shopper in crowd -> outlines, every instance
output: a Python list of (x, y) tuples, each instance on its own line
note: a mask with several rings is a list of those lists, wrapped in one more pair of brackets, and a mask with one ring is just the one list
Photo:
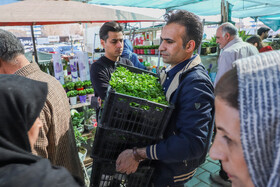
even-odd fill
[(176, 105), (164, 135), (164, 138), (156, 144), (141, 148), (127, 149), (120, 154), (116, 162), (116, 167), (117, 171), (128, 173), (135, 172), (139, 164), (142, 159), (148, 159), (153, 160), (155, 168), (154, 174), (152, 178), (152, 182), (155, 187), (170, 186), (182, 186), (193, 177), (198, 166), (205, 161), (205, 157), (207, 152), (213, 129), (214, 101), (213, 85), (205, 69), (201, 63), (200, 55), (194, 55), (193, 53), (201, 43), (203, 31), (202, 24), (198, 16), (184, 10), (177, 10), (166, 13), (166, 25), (162, 28), (161, 37), (162, 42), (159, 48), (161, 54), (164, 62), (171, 65), (161, 74), (161, 81), (167, 98), (169, 102)]
[(218, 83), (215, 89), (215, 101), (217, 134), (210, 151), (210, 158), (217, 160), (221, 160), (224, 168), (230, 178), (233, 187), (239, 187), (244, 186), (249, 187), (253, 186), (258, 187), (276, 187), (280, 186), (280, 67), (280, 51), (272, 51), (266, 53), (242, 59), (235, 62), (236, 67), (225, 74)]
[(111, 75), (116, 69), (115, 63), (125, 64), (126, 65), (133, 66), (133, 63), (129, 60), (125, 58), (120, 57), (123, 51), (123, 44), (124, 40), (123, 31), (123, 27), (117, 22), (113, 21), (104, 23), (100, 29), (99, 34), (101, 44), (105, 50), (105, 55), (99, 58), (96, 62), (91, 65), (90, 72), (91, 81), (95, 92), (95, 98), (93, 101), (98, 99), (100, 101), (95, 102), (95, 106), (93, 106), (96, 110), (97, 117), (99, 112), (99, 107), (101, 104), (101, 100), (104, 100), (105, 98)]
[(266, 46), (264, 47), (262, 43), (262, 41), (260, 37), (256, 35), (254, 35), (250, 37), (245, 41), (253, 45), (258, 49), (260, 53), (263, 52), (265, 52), (273, 50), (271, 46)]
[[(252, 45), (245, 42), (244, 43), (240, 37), (239, 39), (237, 28), (232, 24), (227, 22), (219, 26), (216, 32), (216, 41), (219, 45), (221, 51), (220, 55), (218, 59), (218, 68), (217, 73), (214, 84), (215, 87), (217, 83), (224, 73), (225, 73), (231, 69), (232, 69), (232, 64), (235, 60), (254, 55), (259, 53), (256, 47), (252, 46)], [(221, 163), (221, 167), (219, 173), (220, 174), (211, 174), (210, 177), (214, 182), (221, 184), (224, 186), (230, 186), (231, 184), (226, 173), (225, 173)]]
[[(39, 137), (35, 144), (34, 149), (31, 150), (35, 154), (49, 159), (53, 165), (64, 166), (70, 171), (72, 175), (83, 178), (83, 175), (81, 167), (75, 142), (74, 134), (72, 125), (70, 123), (70, 111), (69, 102), (65, 92), (61, 84), (52, 76), (41, 71), (37, 63), (30, 63), (24, 55), (24, 48), (20, 41), (10, 32), (0, 29), (0, 74), (15, 74), (36, 80), (48, 83), (48, 91), (47, 100), (40, 114), (40, 119), (43, 123), (43, 128), (40, 129)], [(32, 88), (36, 90), (36, 87)]]
[(257, 34), (260, 36), (261, 40), (263, 40), (267, 38), (268, 37), (268, 33), (270, 29), (266, 27), (261, 27), (257, 30)]
[(142, 64), (141, 63), (138, 58), (137, 54), (133, 52), (133, 47), (131, 41), (128, 39), (124, 39), (124, 47), (121, 57), (129, 59), (133, 64), (135, 67), (140, 68), (146, 70), (148, 69)]
[(216, 32), (216, 41), (219, 45), (221, 52), (218, 61), (218, 68), (216, 77), (214, 85), (216, 85), (218, 81), (224, 73), (232, 69), (232, 64), (235, 60), (239, 59), (253, 55), (258, 54), (258, 50), (253, 46), (243, 41), (238, 35), (238, 31), (236, 27), (232, 24), (228, 22), (219, 26)]
[(49, 160), (33, 155), (31, 151), (39, 135), (39, 131), (43, 126), (42, 121), (38, 118), (46, 100), (48, 90), (47, 83), (40, 82), (16, 75), (6, 75), (0, 74), (0, 98), (1, 102), (0, 113), (0, 154), (0, 187), (9, 187), (46, 186), (80, 186), (79, 181), (75, 181), (69, 172), (65, 168), (61, 167), (52, 166)]

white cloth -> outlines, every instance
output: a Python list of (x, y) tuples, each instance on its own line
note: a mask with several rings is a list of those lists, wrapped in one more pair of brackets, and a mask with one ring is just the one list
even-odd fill
[(233, 62), (239, 59), (254, 55), (259, 53), (256, 47), (248, 43), (244, 42), (243, 42), (241, 38), (237, 37), (228, 43), (222, 50), (219, 57), (218, 62), (218, 69), (214, 84), (215, 87), (217, 83), (224, 73), (225, 73), (231, 69), (232, 69), (232, 66)]
[(238, 78), (239, 99), (241, 140), (244, 155), (248, 168), (249, 172), (255, 187), (280, 187), (280, 51), (272, 51), (239, 60), (233, 64), (237, 66)]

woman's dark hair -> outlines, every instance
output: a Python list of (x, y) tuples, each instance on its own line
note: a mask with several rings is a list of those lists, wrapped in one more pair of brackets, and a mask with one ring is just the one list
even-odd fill
[(185, 48), (188, 41), (193, 40), (195, 41), (195, 50), (198, 48), (202, 40), (203, 30), (202, 22), (200, 20), (198, 16), (190, 12), (183, 10), (172, 10), (174, 11), (170, 11), (164, 15), (164, 17), (167, 23), (165, 24), (167, 25), (173, 23), (175, 23), (181, 25), (185, 27), (185, 35), (181, 36), (183, 41), (183, 48)]
[(108, 33), (109, 31), (114, 32), (123, 32), (123, 28), (120, 24), (120, 23), (113, 21), (111, 22), (107, 22), (102, 25), (99, 32), (100, 39), (101, 39), (105, 41), (107, 40), (109, 36), (108, 37)]
[(232, 107), (238, 110), (239, 110), (238, 95), (238, 82), (237, 69), (235, 66), (234, 68), (224, 74), (218, 82), (215, 88), (215, 96), (218, 97), (219, 97), (229, 104)]
[(254, 45), (256, 42), (257, 44), (257, 46), (256, 46), (259, 51), (262, 47), (263, 47), (261, 38), (259, 36), (255, 35), (254, 35), (250, 37), (245, 41)]

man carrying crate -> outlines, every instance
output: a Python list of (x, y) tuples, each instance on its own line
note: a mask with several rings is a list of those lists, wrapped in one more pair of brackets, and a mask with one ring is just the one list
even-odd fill
[(198, 166), (204, 162), (208, 150), (212, 135), (213, 130), (214, 108), (214, 101), (213, 86), (207, 73), (201, 62), (199, 55), (194, 55), (193, 53), (201, 43), (203, 31), (202, 23), (196, 15), (187, 11), (181, 10), (166, 13), (167, 24), (162, 28), (161, 38), (162, 42), (159, 48), (161, 54), (164, 62), (171, 65), (160, 75), (162, 85), (168, 101), (176, 107), (173, 112), (164, 134), (164, 138), (156, 144), (141, 148), (127, 149), (120, 154), (116, 162), (116, 170), (127, 174), (134, 173), (137, 169), (140, 162), (145, 159), (153, 160), (153, 164), (156, 168), (152, 179), (152, 183), (154, 187), (175, 186), (177, 187), (182, 186), (193, 177)]

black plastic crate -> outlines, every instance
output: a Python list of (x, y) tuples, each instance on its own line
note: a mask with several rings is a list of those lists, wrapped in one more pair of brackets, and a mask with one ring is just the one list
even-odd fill
[(140, 163), (138, 168), (136, 172), (132, 174), (128, 175), (117, 172), (116, 173), (115, 162), (106, 162), (97, 160), (93, 160), (92, 170), (90, 183), (90, 187), (148, 187), (149, 185), (150, 180), (154, 170), (153, 168), (144, 163)]
[(137, 135), (135, 135), (128, 133), (115, 130), (104, 129), (99, 127), (98, 126), (95, 136), (92, 151), (91, 157), (100, 159), (109, 160), (115, 161), (121, 152), (127, 149), (132, 149), (133, 147), (137, 147), (141, 148), (156, 143), (155, 140)]
[(134, 73), (138, 73), (139, 74), (144, 73), (152, 75), (159, 78), (158, 75), (152, 72), (145, 70), (132, 66), (127, 65), (118, 63), (116, 63), (116, 67), (117, 67), (121, 66), (126, 68), (130, 71)]
[(163, 137), (163, 133), (173, 111), (173, 107), (149, 101), (148, 100), (122, 94), (116, 92), (109, 86), (102, 111), (100, 116), (99, 125), (104, 128), (117, 129), (146, 137), (160, 139)]

